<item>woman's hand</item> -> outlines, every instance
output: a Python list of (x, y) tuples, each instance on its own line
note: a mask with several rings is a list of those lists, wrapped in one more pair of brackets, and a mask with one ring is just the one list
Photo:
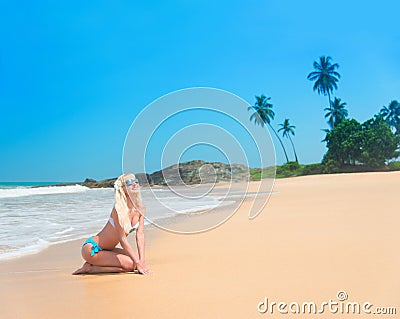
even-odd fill
[(146, 267), (148, 266), (146, 266), (144, 261), (140, 260), (136, 265), (137, 269), (140, 274), (152, 274), (152, 271), (151, 270)]

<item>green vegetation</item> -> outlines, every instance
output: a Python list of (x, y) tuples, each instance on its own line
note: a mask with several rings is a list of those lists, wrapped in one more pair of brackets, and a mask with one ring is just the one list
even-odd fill
[(269, 167), (264, 169), (254, 168), (250, 170), (251, 180), (259, 180), (262, 178), (273, 178), (276, 170), (276, 178), (296, 177), (300, 176), (322, 174), (345, 173), (372, 172), (371, 171), (379, 172), (378, 171), (386, 172), (389, 171), (400, 171), (400, 161), (391, 162), (380, 167), (376, 167), (365, 165), (345, 165), (341, 167), (336, 166), (331, 160), (325, 163), (306, 164), (296, 164), (296, 162), (289, 162), (281, 166)]
[(283, 137), (287, 137), (290, 141), (292, 146), (295, 157), (295, 162), (299, 163), (298, 162), (298, 159), (297, 154), (295, 150), (294, 144), (290, 136), (291, 135), (295, 136), (295, 130), (294, 132), (295, 126), (290, 125), (289, 120), (290, 119), (286, 119), (285, 118), (284, 123), (278, 125), (282, 127), (279, 130), (278, 128), (278, 132), (283, 131)]
[(346, 104), (345, 102), (341, 102), (341, 99), (335, 97), (334, 101), (330, 103), (330, 107), (323, 109), (328, 112), (326, 113), (325, 118), (328, 118), (328, 123), (331, 128), (332, 129), (342, 122), (348, 115), (348, 111), (345, 108)]
[(400, 142), (400, 136), (393, 133), (388, 125), (384, 121), (381, 115), (376, 115), (374, 119), (370, 119), (362, 124), (358, 123), (355, 119), (349, 120), (345, 120), (341, 123), (333, 130), (327, 133), (324, 141), (326, 141), (328, 150), (323, 159), (323, 163), (331, 160), (339, 168), (345, 165), (366, 165), (372, 167), (383, 167), (387, 161), (400, 155), (397, 149)]
[(395, 135), (400, 135), (400, 103), (396, 100), (394, 100), (389, 103), (389, 106), (385, 106), (381, 109), (379, 114), (384, 118), (386, 124), (388, 124), (391, 128), (395, 130)]
[(334, 89), (337, 89), (337, 85), (338, 79), (342, 76), (335, 70), (339, 68), (339, 66), (337, 63), (331, 64), (332, 59), (330, 56), (326, 57), (321, 55), (319, 62), (315, 61), (313, 62), (314, 71), (310, 73), (307, 77), (310, 81), (315, 81), (313, 88), (313, 90), (318, 92), (318, 94), (328, 95), (329, 106), (331, 104), (331, 99), (330, 95)]
[(387, 164), (389, 171), (400, 171), (400, 162), (391, 162)]
[(338, 87), (338, 82), (341, 76), (337, 71), (339, 65), (333, 62), (331, 56), (321, 56), (318, 61), (313, 62), (314, 71), (308, 74), (307, 79), (314, 82), (313, 90), (328, 97), (329, 107), (323, 109), (330, 129), (322, 129), (326, 134), (322, 142), (326, 142), (327, 150), (320, 163), (305, 165), (299, 164), (297, 154), (291, 136), (295, 135), (295, 126), (289, 124), (289, 119), (286, 118), (279, 128), (278, 132), (282, 131), (283, 137), (288, 138), (292, 146), (295, 159), (292, 163), (289, 160), (284, 145), (271, 123), (276, 113), (272, 111), (272, 104), (268, 102), (271, 98), (264, 95), (256, 96), (256, 104), (247, 108), (254, 111), (250, 118), (256, 124), (263, 126), (267, 124), (273, 131), (281, 144), (286, 160), (284, 165), (260, 169), (251, 169), (250, 175), (254, 181), (263, 178), (272, 177), (276, 174), (276, 178), (317, 174), (377, 171), (387, 171), (400, 170), (400, 162), (391, 161), (400, 156), (400, 103), (396, 100), (392, 100), (388, 106), (383, 106), (380, 111), (371, 118), (363, 123), (359, 123), (356, 119), (348, 119), (347, 103), (336, 97), (331, 101), (331, 95)]
[(256, 102), (254, 106), (249, 106), (248, 109), (253, 111), (253, 113), (250, 117), (250, 121), (254, 121), (255, 125), (261, 125), (262, 128), (267, 124), (273, 131), (277, 137), (285, 154), (286, 160), (288, 163), (288, 157), (284, 146), (279, 136), (271, 124), (271, 120), (274, 120), (275, 113), (272, 109), (273, 105), (268, 102), (271, 98), (266, 96), (262, 94), (261, 96), (255, 96)]

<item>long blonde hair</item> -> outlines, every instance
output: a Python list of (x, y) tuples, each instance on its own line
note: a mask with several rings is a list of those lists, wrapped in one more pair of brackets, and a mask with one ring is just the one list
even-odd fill
[[(129, 233), (131, 229), (131, 224), (129, 212), (129, 206), (128, 201), (144, 216), (144, 206), (141, 199), (140, 190), (135, 193), (129, 193), (125, 183), (127, 180), (136, 178), (134, 174), (128, 173), (130, 174), (124, 174), (118, 177), (114, 184), (115, 192), (115, 207), (121, 227), (124, 229), (125, 233)], [(124, 190), (125, 189), (128, 194), (128, 199)]]

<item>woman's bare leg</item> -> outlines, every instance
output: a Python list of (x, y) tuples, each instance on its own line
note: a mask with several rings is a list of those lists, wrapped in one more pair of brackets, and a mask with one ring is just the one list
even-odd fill
[(88, 263), (89, 262), (85, 262), (83, 266), (79, 269), (74, 272), (73, 275), (86, 274), (106, 273), (116, 273), (127, 272), (129, 271), (119, 267), (96, 266)]
[(89, 255), (90, 250), (83, 252), (83, 256), (86, 261), (82, 267), (74, 272), (73, 275), (84, 274), (107, 273), (133, 272), (136, 268), (136, 265), (123, 249), (115, 248), (111, 251), (104, 250), (97, 253), (93, 256)]
[[(122, 254), (128, 256), (130, 260), (130, 257), (128, 253), (125, 249), (121, 248), (117, 248), (117, 247), (113, 249), (112, 252), (114, 252), (118, 254)], [(137, 269), (137, 265), (134, 263), (133, 271)]]

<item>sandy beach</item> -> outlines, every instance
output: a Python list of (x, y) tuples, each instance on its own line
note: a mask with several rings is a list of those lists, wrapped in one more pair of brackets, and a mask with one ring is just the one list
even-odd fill
[[(251, 200), (245, 201), (235, 215), (218, 228), (206, 232), (190, 235), (176, 234), (153, 228), (147, 233), (146, 250), (147, 264), (155, 273), (149, 277), (131, 273), (72, 276), (72, 272), (83, 264), (80, 252), (81, 240), (52, 246), (40, 253), (0, 263), (0, 296), (1, 318), (235, 318), (384, 318), (398, 318), (400, 310), (400, 258), (398, 247), (400, 243), (398, 197), (400, 186), (400, 172), (368, 173), (306, 176), (276, 180), (274, 191), (263, 211), (253, 221), (247, 218)], [(258, 304), (268, 298), (268, 302), (285, 303), (312, 301), (318, 305), (331, 299), (337, 301), (338, 291), (346, 292), (348, 301), (374, 304), (369, 309), (372, 313), (379, 307), (396, 307), (397, 314), (361, 314), (331, 313), (326, 308), (323, 314), (295, 313), (280, 313), (276, 307), (263, 313), (258, 310)], [(214, 216), (207, 214), (197, 217), (199, 224)], [(256, 190), (258, 182), (251, 182), (249, 192)]]

